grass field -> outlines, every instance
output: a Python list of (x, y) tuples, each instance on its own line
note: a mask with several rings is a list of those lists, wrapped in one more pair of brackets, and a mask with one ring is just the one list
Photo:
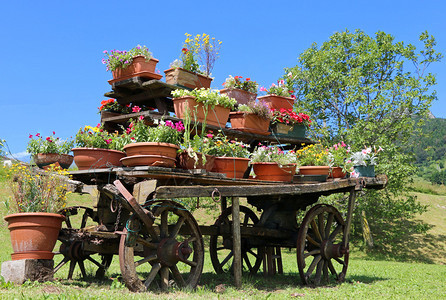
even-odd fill
[[(90, 263), (87, 267), (87, 273), (92, 276), (82, 281), (79, 271), (75, 273), (74, 280), (65, 280), (68, 272), (67, 265), (56, 274), (57, 281), (49, 283), (26, 283), (21, 286), (15, 286), (4, 282), (0, 283), (0, 299), (108, 299), (112, 298), (143, 299), (151, 298), (160, 299), (176, 299), (181, 298), (210, 299), (285, 299), (294, 298), (319, 299), (446, 299), (446, 252), (445, 248), (446, 226), (446, 189), (433, 186), (435, 193), (419, 193), (420, 189), (429, 190), (429, 186), (423, 186), (418, 182), (419, 186), (416, 193), (422, 203), (429, 205), (429, 211), (421, 217), (422, 220), (434, 226), (427, 236), (417, 236), (415, 241), (408, 241), (409, 246), (414, 246), (414, 256), (418, 252), (432, 258), (433, 263), (399, 262), (392, 260), (381, 260), (368, 256), (362, 252), (352, 250), (346, 281), (340, 284), (314, 288), (301, 286), (297, 266), (295, 249), (283, 249), (284, 274), (265, 278), (260, 274), (253, 276), (244, 273), (242, 286), (239, 290), (232, 288), (233, 282), (231, 275), (215, 275), (207, 252), (206, 254), (203, 274), (198, 288), (194, 291), (173, 290), (168, 293), (157, 293), (151, 292), (143, 294), (132, 293), (119, 281), (120, 273), (118, 257), (116, 255), (104, 280), (100, 281), (93, 278), (95, 270)], [(2, 262), (10, 259), (11, 248), (6, 222), (1, 219), (0, 237), (4, 243), (0, 250), (0, 258)], [(200, 224), (213, 223), (219, 211), (199, 209), (194, 214)], [(88, 196), (71, 195), (70, 205), (79, 204), (91, 206), (93, 200)], [(4, 182), (0, 182), (0, 203), (9, 195)], [(0, 205), (0, 217), (6, 214), (5, 207)], [(205, 244), (208, 245), (208, 237), (205, 237)], [(61, 258), (55, 258), (56, 262)]]

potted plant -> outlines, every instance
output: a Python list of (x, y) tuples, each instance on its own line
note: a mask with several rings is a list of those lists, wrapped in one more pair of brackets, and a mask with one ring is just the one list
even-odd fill
[(31, 154), (33, 160), (39, 168), (45, 168), (52, 164), (56, 164), (58, 166), (65, 169), (69, 168), (73, 161), (73, 156), (68, 154), (73, 146), (74, 142), (70, 139), (66, 140), (62, 140), (58, 137), (55, 137), (55, 133), (53, 130), (53, 135), (48, 137), (44, 138), (38, 133), (34, 135), (29, 135), (30, 140), (27, 146), (27, 152)]
[(196, 134), (191, 138), (185, 139), (181, 145), (181, 149), (178, 153), (177, 160), (178, 167), (185, 169), (204, 169), (209, 172), (213, 169), (215, 157), (208, 154), (209, 152), (213, 135), (212, 133), (208, 133), (205, 137)]
[(202, 88), (200, 89), (189, 90), (179, 89), (172, 91), (175, 114), (178, 118), (185, 119), (188, 112), (191, 116), (191, 118), (206, 125), (207, 124), (219, 127), (224, 128), (227, 122), (229, 116), (230, 110), (234, 108), (237, 101), (225, 95), (221, 95), (218, 91), (209, 89)]
[(103, 51), (105, 58), (102, 59), (102, 63), (106, 65), (107, 71), (111, 71), (113, 76), (113, 80), (108, 81), (111, 85), (115, 82), (120, 81), (134, 77), (141, 77), (160, 80), (163, 76), (155, 73), (156, 66), (159, 61), (151, 56), (152, 54), (147, 47), (139, 45), (127, 51), (114, 50), (110, 51)]
[(237, 130), (248, 132), (261, 135), (269, 135), (268, 129), (272, 115), (270, 110), (268, 106), (262, 101), (252, 101), (245, 104), (238, 105), (237, 112), (231, 112), (230, 115), (231, 128)]
[(170, 68), (164, 71), (166, 79), (166, 83), (188, 88), (192, 89), (197, 88), (210, 88), (212, 80), (210, 76), (221, 47), (221, 42), (213, 38), (206, 34), (200, 35), (199, 34), (194, 37), (186, 32), (186, 38), (181, 51), (181, 60), (176, 60), (170, 64)]
[(212, 171), (225, 174), (229, 178), (243, 178), (244, 174), (247, 169), (249, 165), (249, 145), (243, 143), (236, 140), (230, 140), (226, 137), (222, 135), (220, 131), (213, 139), (208, 154), (215, 156), (214, 165)]
[(354, 178), (359, 177), (375, 177), (375, 166), (377, 163), (377, 157), (379, 152), (384, 150), (380, 147), (376, 148), (375, 146), (372, 147), (367, 147), (358, 152), (355, 152), (351, 155), (350, 160), (354, 167), (354, 171), (349, 175)]
[(6, 207), (11, 214), (3, 217), (8, 223), (13, 251), (12, 260), (29, 259), (52, 259), (54, 255), (52, 252), (58, 237), (62, 222), (64, 221), (65, 217), (58, 213), (66, 204), (67, 189), (68, 173), (62, 169), (51, 165), (47, 170), (41, 171), (26, 165), (16, 164), (9, 169), (7, 179), (8, 184), (12, 192), (12, 197), (5, 202)]
[(75, 143), (77, 147), (73, 148), (72, 150), (74, 154), (74, 161), (80, 171), (81, 170), (107, 168), (122, 165), (120, 161), (126, 154), (122, 152), (123, 142), (117, 132), (111, 134), (104, 130), (101, 124), (97, 124), (95, 127), (87, 126), (80, 128), (75, 137)]
[(236, 99), (239, 104), (246, 104), (249, 102), (255, 101), (256, 97), (257, 97), (258, 83), (247, 78), (244, 81), (240, 80), (244, 77), (238, 76), (232, 77), (230, 74), (223, 84), (225, 88), (219, 91), (222, 94), (227, 94), (231, 98)]
[(291, 109), (293, 108), (295, 96), (293, 95), (294, 91), (288, 89), (288, 88), (283, 80), (279, 80), (277, 85), (273, 83), (268, 90), (264, 87), (261, 87), (259, 91), (266, 92), (267, 95), (258, 97), (259, 100), (264, 100), (268, 105), (272, 109), (276, 109), (278, 110), (282, 108), (287, 109)]
[(330, 170), (328, 158), (328, 150), (321, 144), (313, 144), (305, 147), (296, 151), (296, 153), (300, 167), (299, 172), (300, 175), (320, 175), (325, 176), (325, 180), (329, 174)]
[(344, 178), (353, 166), (353, 164), (349, 158), (351, 154), (350, 147), (342, 141), (342, 142), (332, 145), (328, 150), (328, 161), (331, 168), (331, 177), (336, 178)]
[(126, 153), (126, 157), (121, 159), (122, 163), (126, 166), (138, 166), (143, 165), (167, 167), (173, 167), (175, 164), (176, 156), (181, 139), (181, 134), (184, 129), (182, 122), (173, 122), (169, 120), (155, 120), (156, 127), (151, 127), (145, 124), (143, 115), (136, 120), (132, 120), (123, 137), (126, 144), (123, 148)]
[(251, 155), (251, 163), (253, 167), (253, 170), (256, 176), (255, 178), (259, 180), (280, 181), (292, 181), (297, 167), (297, 158), (294, 151), (284, 151), (277, 146), (258, 146)]
[(310, 126), (312, 121), (308, 115), (303, 113), (297, 113), (290, 109), (280, 108), (282, 109), (272, 109), (271, 112), (272, 113), (271, 128), (272, 135), (287, 137), (300, 138), (304, 138), (306, 134), (306, 129)]
[(98, 109), (100, 114), (101, 114), (101, 120), (105, 118), (107, 118), (120, 115), (122, 114), (129, 113), (132, 111), (130, 105), (124, 105), (120, 104), (114, 99), (109, 99), (101, 101), (101, 105)]

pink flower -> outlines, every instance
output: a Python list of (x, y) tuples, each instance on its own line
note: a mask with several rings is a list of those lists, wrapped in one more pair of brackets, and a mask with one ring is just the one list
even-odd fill
[(104, 141), (108, 144), (110, 144), (112, 141), (112, 139), (107, 139)]
[(165, 126), (172, 127), (170, 128), (175, 128), (175, 127), (172, 121), (168, 120), (165, 122)]
[(40, 133), (38, 133), (37, 132), (36, 137), (40, 137)]
[(344, 141), (342, 141), (341, 144), (342, 147), (346, 147), (346, 143), (345, 145)]
[(31, 134), (29, 134), (29, 138), (33, 138), (33, 135)]
[(141, 110), (142, 109), (138, 106), (134, 106), (132, 109), (132, 112), (140, 112)]
[(266, 88), (262, 86), (261, 88), (260, 86), (260, 91), (264, 92), (268, 92), (268, 90)]
[(45, 139), (49, 142), (53, 142), (52, 141), (50, 137), (48, 137)]
[(339, 145), (335, 144), (333, 146), (335, 150), (338, 150), (338, 146)]
[(138, 117), (139, 122), (140, 121), (144, 120), (144, 115), (143, 117), (142, 115)]
[(175, 128), (178, 132), (182, 132), (184, 130), (184, 126), (182, 122), (181, 121), (176, 123), (175, 124)]
[(213, 134), (209, 133), (205, 136), (208, 138), (213, 138)]
[(53, 135), (55, 135), (55, 131), (53, 131)]

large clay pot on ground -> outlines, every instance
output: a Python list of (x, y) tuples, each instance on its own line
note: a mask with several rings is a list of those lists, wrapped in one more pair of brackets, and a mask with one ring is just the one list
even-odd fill
[(261, 180), (276, 181), (291, 182), (296, 171), (296, 166), (295, 164), (280, 166), (276, 163), (272, 162), (257, 162), (252, 164), (253, 170), (256, 175), (255, 179)]
[(120, 151), (107, 149), (95, 148), (74, 148), (72, 149), (74, 156), (74, 161), (77, 166), (79, 170), (98, 169), (105, 168), (109, 168), (118, 166), (122, 166), (120, 159), (125, 157), (125, 153)]
[(252, 113), (238, 112), (230, 112), (231, 129), (240, 130), (240, 131), (252, 133), (262, 135), (269, 135), (268, 129), (270, 121), (269, 119), (262, 118), (257, 115)]
[(71, 155), (66, 154), (50, 153), (39, 153), (32, 156), (33, 160), (39, 168), (41, 168), (45, 169), (50, 166), (49, 165), (53, 164), (60, 167), (64, 169), (68, 169), (71, 165), (73, 161), (73, 156)]
[(206, 124), (224, 128), (227, 122), (230, 113), (230, 109), (222, 106), (216, 105), (213, 109), (209, 107), (207, 113), (207, 117), (205, 114), (206, 108), (202, 103), (198, 103), (195, 101), (195, 97), (191, 96), (183, 96), (185, 97), (173, 98), (173, 103), (176, 116), (181, 119), (185, 119), (188, 110), (191, 115), (191, 120), (195, 120), (195, 119), (199, 122), (203, 123), (206, 117)]
[(132, 63), (125, 68), (118, 68), (112, 71), (113, 79), (108, 81), (111, 84), (116, 83), (114, 82), (125, 80), (134, 77), (142, 77), (150, 79), (156, 79), (158, 80), (162, 78), (162, 75), (155, 73), (157, 64), (159, 60), (152, 58), (147, 62), (144, 56), (140, 55), (133, 58)]
[(250, 161), (248, 158), (226, 157), (216, 157), (214, 161), (214, 167), (211, 171), (225, 174), (229, 178), (243, 178), (243, 176), (248, 167)]
[(52, 251), (57, 240), (62, 223), (66, 219), (63, 215), (51, 213), (17, 213), (15, 214), (8, 215), (3, 218), (8, 222), (8, 228), (10, 231), (11, 242), (14, 253), (11, 254), (12, 260), (29, 259), (52, 259), (54, 255)]
[(246, 104), (251, 101), (255, 101), (257, 94), (246, 91), (239, 89), (230, 89), (227, 88), (220, 90), (220, 94), (225, 94), (229, 97), (234, 99), (240, 104)]
[(259, 101), (264, 101), (271, 109), (275, 109), (278, 110), (282, 108), (287, 109), (292, 109), (294, 104), (294, 98), (279, 96), (272, 94), (269, 95), (265, 95), (265, 96), (258, 97)]
[(181, 68), (171, 68), (164, 71), (166, 80), (166, 83), (192, 89), (199, 88), (197, 89), (204, 88), (210, 88), (211, 83), (213, 79), (209, 77), (196, 73), (185, 70)]

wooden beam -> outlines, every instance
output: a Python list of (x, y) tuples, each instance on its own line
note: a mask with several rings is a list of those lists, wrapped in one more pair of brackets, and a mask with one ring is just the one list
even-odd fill
[(239, 222), (240, 218), (240, 214), (239, 197), (232, 197), (232, 217), (233, 223), (232, 221), (233, 237), (233, 258), (234, 280), (236, 288), (241, 288), (242, 263), (241, 250), (241, 241), (240, 224)]

